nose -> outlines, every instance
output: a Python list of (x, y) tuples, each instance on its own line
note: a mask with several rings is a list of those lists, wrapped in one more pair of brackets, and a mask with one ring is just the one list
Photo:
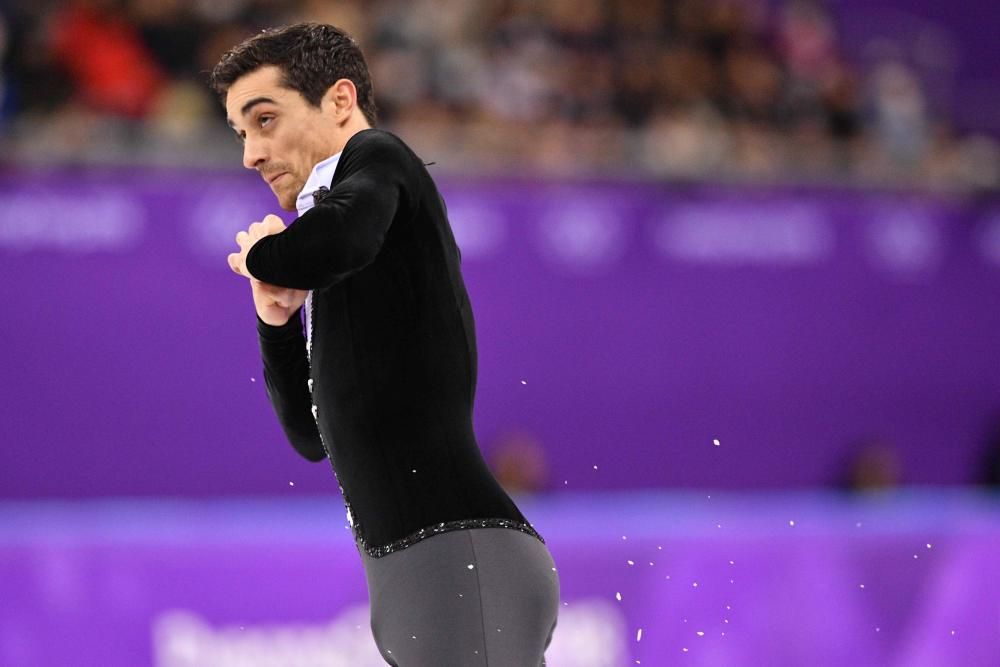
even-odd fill
[(267, 154), (263, 142), (247, 137), (244, 144), (243, 161), (244, 166), (248, 169), (258, 169), (267, 159)]

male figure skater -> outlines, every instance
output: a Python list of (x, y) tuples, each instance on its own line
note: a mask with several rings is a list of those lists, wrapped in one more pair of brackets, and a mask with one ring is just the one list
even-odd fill
[(402, 667), (541, 666), (557, 620), (559, 583), (549, 549), (485, 466), (473, 432), (472, 415), (476, 376), (476, 345), (472, 311), (460, 270), (460, 258), (440, 195), (423, 162), (398, 138), (377, 128), (370, 72), (356, 43), (340, 29), (320, 24), (299, 24), (254, 35), (225, 54), (212, 72), (211, 85), (224, 101), (229, 123), (244, 143), (244, 166), (259, 171), (285, 210), (297, 210), (300, 216), (286, 228), (276, 215), (267, 216), (236, 236), (240, 251), (229, 256), (231, 269), (250, 279), (267, 391), (284, 431), (294, 448), (311, 462), (329, 458), (338, 479), (366, 575), (371, 605), (371, 627), (377, 645), (388, 664)]

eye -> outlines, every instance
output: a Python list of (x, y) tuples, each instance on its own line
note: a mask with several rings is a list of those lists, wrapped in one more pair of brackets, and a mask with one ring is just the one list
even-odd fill
[(268, 115), (263, 115), (258, 118), (258, 123), (261, 128), (266, 127), (275, 117)]

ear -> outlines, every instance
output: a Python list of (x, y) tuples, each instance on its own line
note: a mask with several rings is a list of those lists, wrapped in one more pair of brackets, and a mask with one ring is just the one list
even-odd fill
[(357, 104), (357, 92), (354, 83), (348, 79), (343, 78), (336, 81), (326, 92), (320, 102), (324, 113), (331, 113), (338, 122), (346, 121), (351, 115)]

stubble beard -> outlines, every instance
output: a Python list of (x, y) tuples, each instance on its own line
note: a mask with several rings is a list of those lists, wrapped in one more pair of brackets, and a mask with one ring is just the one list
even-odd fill
[(298, 193), (301, 189), (301, 186), (296, 186), (293, 184), (282, 185), (280, 189), (274, 192), (279, 205), (283, 210), (290, 211), (295, 211)]

